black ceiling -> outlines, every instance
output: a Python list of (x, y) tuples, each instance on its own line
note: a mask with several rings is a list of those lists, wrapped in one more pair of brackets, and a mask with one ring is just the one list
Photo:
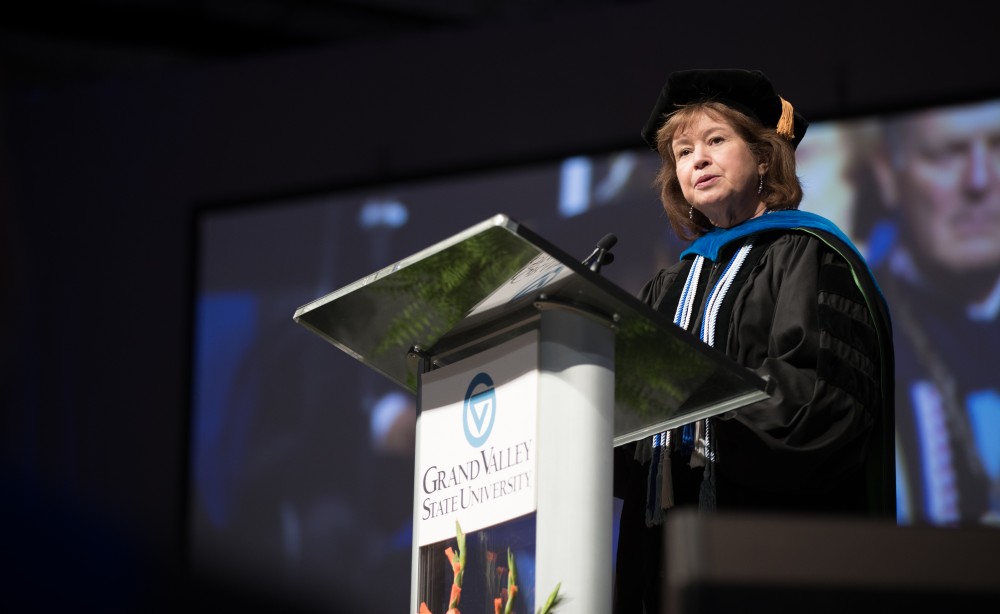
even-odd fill
[(22, 83), (72, 79), (159, 69), (210, 59), (238, 58), (317, 46), (329, 46), (365, 39), (387, 38), (420, 31), (468, 26), (493, 21), (530, 19), (555, 11), (569, 11), (589, 6), (643, 1), (639, 0), (7, 0), (0, 9), (0, 66), (7, 81)]

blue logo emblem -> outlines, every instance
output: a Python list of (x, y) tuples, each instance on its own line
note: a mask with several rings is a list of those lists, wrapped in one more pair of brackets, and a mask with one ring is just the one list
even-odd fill
[(493, 380), (485, 372), (480, 372), (471, 380), (464, 398), (463, 413), (463, 423), (465, 436), (470, 445), (474, 447), (482, 446), (488, 438), (492, 430), (496, 415), (496, 398)]

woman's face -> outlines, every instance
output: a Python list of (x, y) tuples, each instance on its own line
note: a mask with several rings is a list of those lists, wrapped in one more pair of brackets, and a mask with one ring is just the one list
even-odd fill
[(690, 122), (675, 133), (671, 146), (676, 164), (677, 176), (684, 196), (688, 203), (701, 212), (717, 227), (729, 228), (765, 211), (765, 206), (758, 196), (759, 178), (767, 168), (756, 161), (748, 145), (727, 122), (721, 121), (701, 112)]

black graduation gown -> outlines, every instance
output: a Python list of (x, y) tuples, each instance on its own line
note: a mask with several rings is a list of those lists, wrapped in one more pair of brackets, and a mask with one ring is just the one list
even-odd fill
[[(761, 511), (895, 514), (892, 455), (893, 362), (891, 328), (883, 298), (862, 258), (838, 237), (819, 229), (770, 229), (755, 235), (754, 245), (728, 293), (718, 317), (714, 344), (737, 362), (776, 382), (772, 397), (713, 419), (715, 502), (718, 511)], [(616, 449), (615, 494), (624, 500), (616, 564), (615, 613), (642, 613), (659, 611), (659, 589), (665, 578), (660, 559), (662, 533), (659, 526), (646, 527), (645, 512), (649, 464), (635, 461), (635, 445), (649, 445), (648, 440)], [(640, 293), (643, 300), (672, 319), (694, 257), (690, 257), (658, 273)], [(675, 506), (698, 505), (702, 469), (691, 469), (675, 449), (672, 464)], [(705, 262), (694, 313), (702, 314), (706, 292), (744, 240), (722, 247), (716, 262)], [(692, 318), (690, 330), (698, 332), (701, 316)]]

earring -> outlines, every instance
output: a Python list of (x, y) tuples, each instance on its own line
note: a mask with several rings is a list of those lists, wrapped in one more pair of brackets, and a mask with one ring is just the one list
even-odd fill
[(693, 206), (692, 204), (689, 208), (689, 219), (693, 220)]
[(763, 187), (763, 175), (759, 175), (759, 184), (757, 194), (761, 194)]

